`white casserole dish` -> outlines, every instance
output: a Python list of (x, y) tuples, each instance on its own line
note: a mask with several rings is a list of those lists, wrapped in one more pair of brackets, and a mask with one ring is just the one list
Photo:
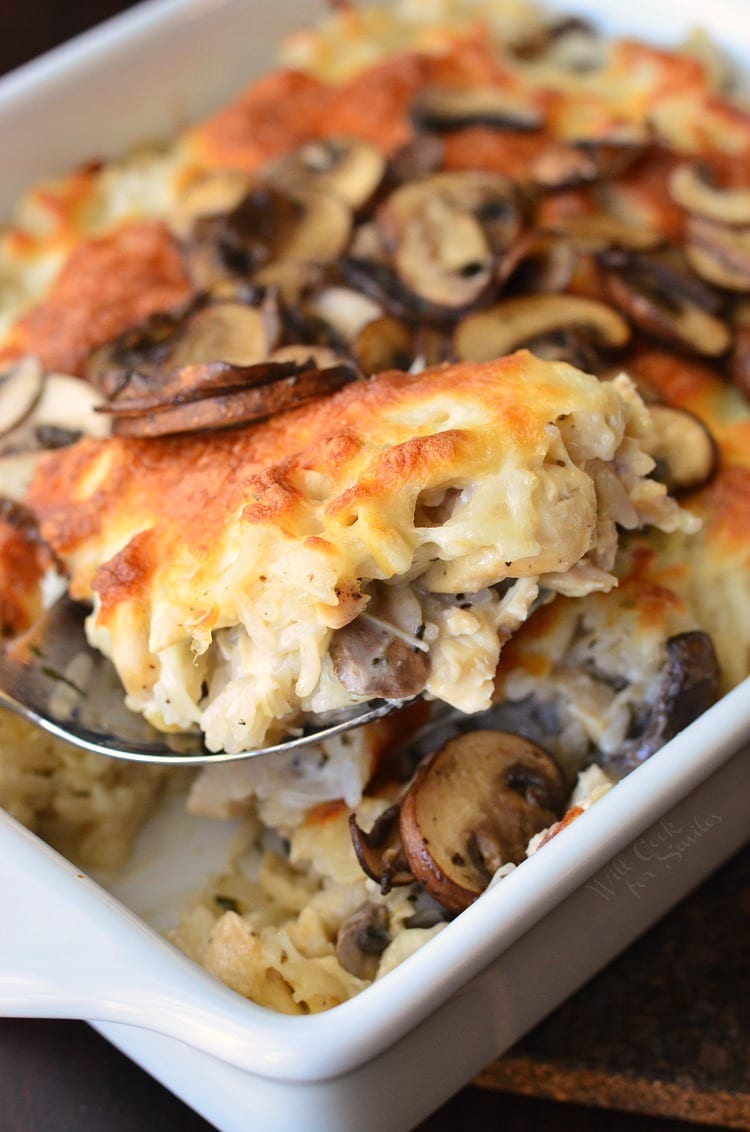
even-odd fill
[[(246, 1128), (250, 1108), (254, 1129), (408, 1129), (442, 1102), (737, 849), (748, 836), (746, 792), (750, 762), (750, 682), (745, 682), (615, 789), (557, 839), (554, 848), (535, 856), (463, 914), (428, 946), (362, 995), (325, 1015), (288, 1019), (247, 1003), (195, 967), (159, 937), (183, 896), (220, 862), (230, 829), (182, 817), (177, 804), (152, 821), (131, 864), (103, 889), (10, 820), (0, 817), (0, 1012), (6, 1015), (73, 1017), (93, 1020), (106, 1035), (223, 1130)], [(15, 155), (0, 187), (0, 215), (33, 178), (65, 170), (82, 159), (116, 154), (132, 143), (168, 134), (189, 119), (221, 102), (251, 77), (268, 69), (276, 39), (320, 10), (315, 0), (281, 0), (273, 6), (254, 0), (157, 0), (139, 7), (0, 82), (0, 151)], [(550, 5), (590, 16), (607, 32), (627, 31), (669, 44), (699, 21), (708, 24), (717, 41), (750, 67), (750, 7), (746, 0), (716, 0), (707, 14), (699, 0), (664, 0), (636, 13), (626, 0), (610, 0), (604, 13), (594, 0)]]

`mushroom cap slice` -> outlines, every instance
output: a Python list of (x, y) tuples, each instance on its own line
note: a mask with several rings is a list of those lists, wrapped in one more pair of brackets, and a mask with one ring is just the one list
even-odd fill
[(262, 174), (264, 181), (275, 183), (282, 191), (313, 190), (335, 195), (353, 209), (359, 209), (373, 195), (385, 172), (386, 160), (379, 148), (362, 139), (351, 137), (333, 137), (308, 142), (282, 157), (264, 170)]
[(382, 954), (390, 942), (388, 910), (385, 905), (367, 902), (358, 908), (340, 928), (336, 940), (336, 957), (343, 968), (350, 973), (361, 979), (371, 980), (375, 978)]
[(100, 408), (113, 417), (113, 432), (120, 436), (153, 437), (211, 429), (222, 429), (263, 419), (332, 392), (357, 377), (354, 369), (343, 364), (324, 369), (287, 362), (266, 362), (246, 367), (231, 366), (225, 363), (206, 363), (183, 367), (148, 393), (125, 396)]
[(196, 311), (186, 323), (168, 360), (169, 368), (176, 368), (204, 362), (221, 361), (240, 366), (250, 365), (266, 357), (273, 345), (270, 339), (268, 321), (263, 312), (257, 308), (236, 302), (214, 302)]
[(413, 883), (414, 878), (406, 863), (401, 842), (399, 826), (399, 805), (397, 801), (381, 813), (367, 833), (360, 828), (355, 813), (350, 814), (349, 825), (354, 851), (360, 866), (368, 877), (378, 883), (382, 894), (387, 894), (391, 888)]
[(553, 293), (565, 290), (572, 277), (576, 263), (576, 257), (571, 242), (558, 234), (541, 230), (530, 230), (525, 232), (510, 246), (499, 267), (498, 276), (505, 283), (512, 279), (514, 286), (524, 293)]
[(12, 365), (10, 369), (0, 376), (0, 437), (6, 435), (21, 425), (31, 412), (42, 392), (44, 381), (44, 374), (39, 360), (34, 355), (27, 355)]
[(172, 230), (180, 237), (184, 238), (188, 237), (192, 226), (199, 217), (226, 214), (236, 207), (251, 188), (251, 180), (248, 174), (236, 169), (220, 169), (207, 172), (193, 179), (180, 194), (171, 223)]
[(424, 88), (416, 95), (411, 104), (410, 115), (412, 123), (416, 129), (440, 133), (454, 131), (476, 126), (524, 131), (537, 129), (543, 125), (544, 115), (534, 102), (502, 87), (489, 85), (464, 87), (450, 86), (431, 86)]
[(611, 139), (605, 137), (566, 142), (554, 141), (532, 160), (529, 171), (531, 180), (538, 188), (558, 190), (617, 176), (628, 168), (644, 152), (645, 138), (624, 136), (621, 140), (615, 132)]
[(354, 695), (395, 700), (412, 698), (423, 691), (429, 677), (430, 663), (427, 652), (410, 644), (396, 628), (392, 628), (363, 612), (352, 621), (335, 632), (330, 643), (329, 652), (335, 673), (345, 688)]
[(351, 211), (344, 201), (336, 196), (317, 189), (307, 188), (290, 190), (289, 196), (299, 210), (296, 223), (289, 226), (283, 238), (276, 243), (271, 258), (276, 261), (320, 264), (333, 262), (344, 250), (350, 238), (352, 223)]
[(572, 328), (580, 328), (587, 332), (600, 344), (616, 348), (625, 345), (630, 335), (628, 324), (615, 310), (603, 303), (578, 296), (563, 294), (525, 295), (505, 300), (487, 309), (465, 316), (456, 328), (454, 338), (455, 353), (460, 360), (481, 363), (510, 353), (528, 343), (556, 331)]
[(602, 759), (606, 770), (624, 776), (649, 757), (707, 709), (715, 700), (718, 693), (719, 664), (711, 638), (704, 631), (694, 630), (672, 636), (666, 643), (666, 658), (657, 690), (640, 734), (626, 741), (617, 752)]
[(750, 291), (750, 226), (744, 229), (734, 228), (699, 217), (691, 217), (687, 225), (685, 252), (687, 260), (700, 277), (710, 283), (728, 290), (744, 292)]
[(598, 252), (613, 248), (640, 250), (646, 251), (655, 247), (662, 242), (662, 235), (642, 224), (635, 225), (614, 215), (604, 212), (587, 215), (570, 217), (552, 222), (548, 226), (551, 231), (567, 237), (575, 250), (585, 252)]
[(734, 343), (728, 366), (729, 378), (746, 399), (750, 401), (750, 326), (741, 326), (736, 330)]
[(460, 310), (473, 304), (492, 283), (497, 255), (504, 251), (521, 230), (521, 216), (512, 184), (500, 175), (470, 172), (437, 173), (403, 185), (393, 191), (378, 211), (377, 226), (384, 249), (390, 254), (397, 274), (405, 286), (426, 302), (443, 309)]
[(750, 188), (724, 189), (718, 188), (708, 183), (701, 169), (694, 164), (684, 163), (677, 166), (670, 174), (668, 186), (672, 199), (688, 212), (723, 225), (734, 226), (750, 226)]
[(657, 466), (656, 477), (665, 484), (670, 493), (693, 491), (703, 486), (714, 476), (718, 463), (718, 447), (707, 427), (698, 417), (684, 409), (662, 404), (654, 404), (649, 407), (656, 434), (656, 443), (650, 449)]
[(453, 739), (421, 766), (401, 805), (400, 828), (404, 856), (416, 880), (445, 907), (457, 913), (467, 907), (484, 891), (496, 870), (505, 864), (522, 862), (530, 837), (557, 821), (563, 810), (566, 792), (562, 771), (553, 758), (531, 742), (505, 731), (470, 731)]
[(606, 275), (607, 296), (621, 311), (644, 332), (705, 356), (717, 357), (725, 353), (731, 345), (731, 333), (727, 325), (703, 306), (698, 299), (695, 287), (701, 281), (688, 278), (659, 264), (646, 262), (627, 267), (621, 272), (609, 271)]
[(408, 371), (415, 358), (414, 336), (410, 327), (403, 321), (392, 316), (385, 316), (370, 322), (362, 328), (352, 344), (352, 353), (362, 372), (369, 376), (391, 370)]

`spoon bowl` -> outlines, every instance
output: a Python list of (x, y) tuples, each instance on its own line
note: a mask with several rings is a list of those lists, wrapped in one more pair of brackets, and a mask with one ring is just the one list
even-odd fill
[(65, 596), (54, 603), (30, 629), (0, 652), (0, 705), (59, 738), (84, 749), (112, 757), (138, 762), (199, 765), (242, 760), (301, 748), (381, 718), (402, 706), (406, 701), (371, 701), (357, 705), (347, 712), (329, 713), (323, 726), (304, 726), (276, 743), (264, 747), (233, 753), (209, 751), (200, 732), (159, 732), (142, 716), (126, 708), (124, 690), (113, 665), (87, 642), (84, 625), (89, 609)]

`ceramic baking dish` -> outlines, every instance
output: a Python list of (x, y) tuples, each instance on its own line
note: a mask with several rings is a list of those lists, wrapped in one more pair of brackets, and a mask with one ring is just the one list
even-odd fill
[[(10, 819), (0, 817), (0, 1014), (91, 1019), (103, 1033), (225, 1132), (246, 1128), (249, 1110), (256, 1130), (406, 1130), (455, 1091), (736, 850), (749, 836), (746, 795), (750, 757), (750, 682), (746, 681), (564, 831), (552, 849), (533, 857), (454, 921), (424, 949), (360, 996), (327, 1014), (300, 1018), (277, 1016), (236, 996), (177, 952), (159, 936), (185, 895), (220, 864), (232, 827), (184, 817), (178, 796), (147, 826), (131, 863), (104, 886), (81, 873)], [(15, 157), (3, 167), (0, 213), (34, 177), (66, 170), (78, 161), (117, 153), (131, 143), (163, 136), (227, 98), (247, 79), (268, 69), (277, 37), (316, 15), (317, 3), (292, 0), (159, 0), (138, 7), (0, 82), (0, 151)], [(606, 32), (628, 32), (671, 43), (701, 19), (718, 40), (750, 67), (750, 11), (746, 0), (716, 0), (705, 14), (700, 0), (665, 0), (634, 10), (627, 0), (552, 5), (593, 17)]]

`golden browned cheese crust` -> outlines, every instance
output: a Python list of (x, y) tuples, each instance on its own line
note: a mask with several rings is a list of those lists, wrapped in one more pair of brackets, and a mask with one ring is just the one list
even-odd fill
[(0, 515), (0, 636), (7, 637), (15, 636), (27, 629), (42, 610), (40, 585), (45, 572), (53, 568), (53, 560), (48, 548), (31, 532), (22, 528), (4, 516)]
[[(146, 440), (119, 438), (89, 441), (44, 457), (29, 493), (29, 503), (40, 520), (45, 538), (58, 552), (83, 565), (73, 573), (71, 585), (76, 596), (87, 597), (93, 585), (101, 595), (104, 613), (120, 600), (136, 597), (150, 581), (156, 561), (164, 561), (177, 543), (212, 573), (219, 538), (240, 512), (244, 523), (273, 526), (286, 536), (325, 549), (357, 521), (365, 520), (375, 550), (379, 539), (388, 540), (388, 510), (396, 506), (411, 509), (423, 485), (484, 473), (500, 463), (506, 450), (527, 454), (542, 447), (544, 428), (565, 402), (556, 377), (569, 367), (546, 366), (524, 353), (483, 366), (457, 365), (413, 376), (395, 373), (353, 384), (335, 395), (243, 429)], [(98, 565), (95, 581), (85, 547), (130, 529), (135, 535), (108, 565)], [(316, 491), (304, 485), (310, 474), (325, 477), (325, 528), (310, 525), (310, 506)], [(448, 419), (453, 411), (464, 427), (440, 429), (440, 415)], [(578, 390), (571, 387), (570, 408), (578, 401)]]
[[(526, 617), (541, 584), (552, 590), (580, 594), (612, 587), (617, 521), (631, 527), (651, 523), (672, 531), (692, 525), (649, 474), (650, 417), (626, 377), (604, 384), (564, 363), (544, 362), (525, 351), (487, 364), (443, 366), (414, 375), (389, 372), (250, 427), (163, 439), (86, 441), (43, 459), (28, 496), (45, 536), (67, 564), (74, 597), (97, 599), (91, 633), (116, 663), (131, 701), (163, 727), (200, 722), (213, 746), (261, 742), (268, 728), (302, 710), (321, 711), (350, 701), (327, 661), (331, 634), (355, 618), (373, 597), (372, 583), (391, 582), (392, 598), (417, 608), (411, 634), (425, 621), (415, 648), (430, 648), (429, 692), (474, 711), (489, 703), (496, 657), (506, 636)], [(480, 594), (474, 614), (454, 608), (455, 593)], [(491, 588), (503, 580), (519, 587), (506, 602)], [(451, 511), (437, 520), (433, 510), (448, 495)]]
[(162, 223), (142, 222), (122, 226), (105, 236), (84, 240), (72, 251), (46, 297), (15, 325), (0, 352), (0, 363), (27, 354), (36, 354), (46, 369), (79, 374), (89, 353), (128, 327), (155, 312), (173, 307), (189, 296), (190, 288), (176, 243)]

